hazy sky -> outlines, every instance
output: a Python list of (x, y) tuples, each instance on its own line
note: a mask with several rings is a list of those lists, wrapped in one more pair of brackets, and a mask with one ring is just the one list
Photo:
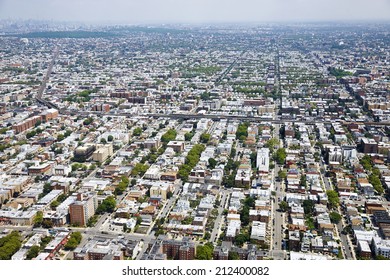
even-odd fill
[(390, 20), (390, 0), (0, 0), (0, 19), (14, 18), (29, 19), (47, 19), (71, 21), (127, 23), (187, 23), (240, 22), (289, 21), (320, 21), (343, 20)]

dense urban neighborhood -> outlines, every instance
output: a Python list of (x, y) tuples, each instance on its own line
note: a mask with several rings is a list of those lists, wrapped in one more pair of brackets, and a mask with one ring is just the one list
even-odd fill
[(377, 260), (390, 258), (390, 24), (272, 24), (240, 26), (112, 26), (95, 28), (40, 22), (0, 20), (0, 188), (0, 260), (266, 260)]

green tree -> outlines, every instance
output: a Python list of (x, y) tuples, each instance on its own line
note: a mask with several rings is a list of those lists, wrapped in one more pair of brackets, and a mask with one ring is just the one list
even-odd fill
[(211, 260), (213, 257), (213, 250), (214, 248), (212, 244), (210, 243), (206, 243), (205, 245), (201, 246), (197, 246), (196, 251), (196, 259), (201, 260)]
[(360, 161), (360, 165), (361, 163), (363, 167), (366, 171), (371, 171), (372, 169), (373, 164), (372, 163), (371, 157), (368, 155), (364, 155)]
[(202, 143), (208, 143), (210, 139), (211, 135), (207, 133), (203, 133), (202, 135), (201, 133), (200, 140)]
[(140, 136), (142, 132), (142, 129), (139, 127), (135, 127), (137, 128), (134, 128), (133, 132), (133, 136)]
[(273, 139), (268, 140), (265, 145), (265, 147), (269, 148), (272, 152), (274, 149), (274, 147), (279, 145), (279, 141), (275, 138), (271, 138)]
[(280, 148), (276, 151), (275, 155), (275, 159), (277, 163), (281, 165), (284, 164), (287, 156), (286, 151), (284, 148)]
[(241, 140), (241, 141), (245, 140), (248, 135), (248, 131), (249, 123), (245, 122), (239, 125), (236, 132), (236, 139)]
[(190, 132), (186, 132), (188, 133), (185, 133), (184, 138), (185, 136), (185, 141), (189, 141), (193, 138), (194, 134), (195, 133)]
[(328, 198), (328, 203), (330, 208), (334, 209), (338, 207), (339, 203), (339, 197), (337, 192), (333, 190), (329, 190), (325, 192)]
[(26, 255), (26, 259), (29, 260), (30, 260), (37, 257), (39, 254), (40, 250), (40, 246), (35, 245), (31, 247), (28, 251)]
[(140, 175), (138, 176), (143, 176), (146, 171), (148, 170), (149, 166), (141, 163), (137, 163), (131, 172), (131, 175), (134, 177)]
[(112, 135), (108, 135), (107, 140), (108, 142), (112, 142), (114, 138)]
[(240, 260), (239, 254), (238, 253), (233, 251), (229, 251), (228, 256), (228, 260)]
[(70, 238), (67, 242), (64, 247), (65, 250), (72, 250), (76, 249), (78, 245), (76, 240), (72, 238)]
[(250, 235), (241, 233), (239, 234), (235, 237), (235, 238), (234, 242), (236, 246), (241, 247), (242, 245), (250, 240), (249, 236)]
[(166, 133), (161, 136), (161, 141), (164, 143), (169, 143), (167, 142), (172, 141), (176, 139), (177, 134), (176, 130), (172, 129), (169, 129)]
[(374, 189), (377, 193), (382, 194), (384, 193), (384, 189), (381, 182), (379, 178), (380, 174), (380, 172), (378, 168), (373, 168), (372, 170), (372, 174), (370, 174), (368, 178), (369, 182), (373, 185)]
[(14, 255), (20, 248), (22, 243), (21, 242), (21, 237), (19, 233), (20, 232), (14, 231), (9, 234), (8, 235), (1, 238), (0, 239), (0, 260), (10, 260), (13, 254)]
[(208, 161), (208, 168), (210, 169), (214, 169), (216, 167), (217, 163), (217, 161), (213, 158), (209, 158)]
[(43, 213), (42, 211), (38, 211), (33, 219), (34, 227), (37, 227), (41, 226), (43, 219)]
[(44, 219), (42, 222), (42, 227), (45, 228), (51, 228), (53, 227), (53, 223), (51, 219)]
[(375, 255), (375, 260), (389, 260), (389, 258), (384, 257), (386, 256), (381, 255), (377, 255), (376, 257)]
[(79, 244), (81, 243), (82, 239), (82, 234), (79, 232), (73, 232), (70, 236), (70, 237), (64, 247), (67, 250), (72, 250), (76, 249)]
[(64, 132), (64, 137), (67, 137), (71, 135), (72, 131), (70, 130), (66, 130), (65, 134)]
[(204, 145), (199, 144), (195, 144), (192, 149), (189, 151), (184, 164), (179, 167), (178, 175), (185, 183), (188, 179), (188, 176), (192, 169), (193, 168), (195, 167), (198, 162), (200, 158), (201, 153), (203, 152), (205, 148)]
[(50, 207), (54, 210), (61, 204), (56, 200), (54, 201), (50, 204)]
[(285, 201), (281, 201), (279, 204), (279, 209), (280, 207), (281, 211), (285, 212), (287, 211), (289, 206), (287, 202)]
[(332, 223), (337, 224), (341, 221), (342, 217), (339, 213), (335, 212), (331, 212), (329, 215), (330, 219)]
[(314, 211), (314, 209), (315, 203), (311, 200), (304, 200), (303, 203), (304, 213), (307, 215), (312, 215)]
[(103, 201), (98, 207), (96, 211), (97, 214), (110, 213), (114, 212), (114, 211), (116, 207), (116, 201), (114, 197), (112, 196), (110, 196), (103, 200)]
[(281, 180), (285, 180), (287, 177), (287, 172), (284, 170), (279, 170), (278, 175), (279, 179)]

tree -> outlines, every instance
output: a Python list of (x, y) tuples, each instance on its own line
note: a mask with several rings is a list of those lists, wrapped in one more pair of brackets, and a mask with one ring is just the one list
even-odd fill
[(140, 136), (142, 132), (142, 129), (139, 127), (135, 127), (137, 128), (134, 128), (133, 132), (133, 136)]
[(185, 160), (185, 164), (181, 165), (179, 168), (178, 175), (184, 182), (188, 180), (188, 176), (192, 169), (193, 168), (195, 167), (198, 162), (200, 158), (201, 153), (203, 152), (205, 148), (204, 145), (199, 144), (195, 144), (192, 149), (189, 151)]
[(112, 142), (114, 138), (112, 135), (108, 135), (107, 140), (108, 142)]
[(58, 134), (57, 137), (57, 141), (59, 141), (59, 142), (63, 140), (64, 140), (65, 136), (62, 134)]
[(287, 177), (287, 172), (284, 170), (279, 170), (278, 175), (279, 179), (281, 180), (285, 180)]
[(284, 148), (280, 148), (276, 151), (275, 155), (275, 159), (277, 162), (277, 163), (281, 165), (285, 163), (285, 160), (287, 156), (286, 151)]
[(372, 169), (372, 161), (370, 156), (368, 155), (364, 155), (360, 161), (360, 165), (361, 163), (363, 167), (366, 171), (371, 171)]
[(201, 133), (200, 140), (202, 143), (208, 143), (210, 139), (211, 135), (207, 133), (203, 133), (202, 135)]
[(217, 163), (217, 161), (213, 158), (209, 158), (208, 161), (208, 168), (210, 169), (214, 169), (216, 167)]
[(201, 260), (211, 260), (213, 256), (213, 254), (214, 246), (210, 243), (209, 242), (202, 246), (197, 246), (196, 251), (196, 259)]
[(37, 127), (41, 125), (42, 124), (41, 120), (38, 120), (35, 124), (34, 126)]
[(71, 135), (72, 131), (70, 130), (66, 130), (65, 134), (64, 132), (64, 137), (67, 137)]
[(136, 219), (136, 225), (140, 225), (142, 222), (143, 221), (141, 217), (139, 216), (137, 216)]
[(337, 208), (339, 204), (339, 197), (337, 192), (333, 190), (328, 190), (326, 193), (326, 194), (328, 198), (328, 203), (330, 208)]
[(107, 143), (107, 140), (105, 138), (101, 138), (100, 141), (100, 143), (105, 144)]
[(73, 250), (77, 248), (78, 244), (76, 240), (72, 238), (70, 238), (67, 242), (64, 247), (65, 250)]
[(370, 174), (368, 178), (369, 182), (373, 185), (375, 191), (380, 194), (383, 194), (384, 190), (384, 189), (381, 182), (379, 178), (380, 174), (380, 172), (378, 168), (373, 168), (372, 170), (372, 174)]
[(253, 152), (250, 154), (251, 166), (252, 168), (256, 168), (257, 158), (257, 152)]
[(61, 204), (56, 200), (54, 200), (50, 205), (50, 207), (54, 210)]
[(64, 247), (67, 250), (74, 250), (81, 242), (82, 238), (82, 234), (79, 232), (73, 232), (70, 236), (70, 237)]
[(265, 145), (265, 147), (269, 148), (272, 152), (273, 151), (275, 146), (279, 145), (279, 141), (275, 138), (271, 138), (273, 139), (268, 140)]
[(45, 228), (53, 228), (53, 223), (51, 219), (44, 219), (42, 222), (42, 227)]
[(43, 219), (43, 213), (42, 211), (38, 211), (33, 219), (34, 227), (37, 227), (41, 226)]
[(314, 206), (316, 204), (311, 200), (304, 200), (303, 203), (304, 213), (307, 215), (312, 215), (314, 210)]
[(231, 149), (230, 158), (233, 159), (236, 155), (236, 149), (234, 148)]
[(229, 251), (228, 256), (228, 260), (240, 260), (239, 254), (238, 253), (233, 251)]
[(381, 255), (377, 255), (376, 257), (375, 255), (375, 260), (389, 260), (389, 258), (384, 257), (386, 256)]
[(133, 176), (137, 176), (138, 175), (143, 176), (144, 173), (148, 170), (149, 166), (141, 163), (137, 163), (131, 172), (132, 177)]
[(235, 245), (241, 247), (242, 245), (250, 240), (249, 236), (250, 235), (241, 233), (237, 235), (234, 241)]
[(342, 217), (339, 213), (335, 212), (331, 212), (329, 215), (330, 219), (332, 223), (337, 224), (341, 221)]
[(40, 246), (34, 245), (28, 250), (28, 251), (26, 255), (26, 259), (29, 260), (30, 260), (37, 257), (40, 251)]
[(137, 182), (137, 181), (134, 177), (131, 181), (131, 186), (135, 186)]
[(93, 118), (91, 117), (89, 117), (83, 121), (83, 124), (86, 126), (90, 125), (93, 121)]
[(241, 124), (240, 124), (237, 129), (236, 134), (236, 139), (244, 141), (248, 135), (248, 131), (249, 123), (245, 122)]
[(185, 133), (184, 138), (185, 136), (185, 141), (189, 141), (193, 138), (194, 134), (195, 133), (190, 132), (186, 132), (188, 133)]
[(281, 201), (279, 204), (279, 209), (280, 207), (281, 211), (285, 212), (287, 211), (289, 206), (287, 202), (285, 201)]
[(18, 231), (12, 231), (11, 233), (4, 237), (0, 238), (0, 260), (10, 260), (12, 256), (13, 255), (20, 249), (21, 245), (21, 237)]
[(177, 134), (176, 130), (172, 129), (169, 129), (166, 133), (161, 136), (161, 141), (164, 143), (169, 143), (167, 142), (172, 141), (176, 139)]
[(97, 214), (110, 213), (114, 212), (114, 211), (116, 207), (116, 201), (114, 197), (112, 196), (110, 196), (103, 200), (103, 201), (98, 207), (96, 211)]

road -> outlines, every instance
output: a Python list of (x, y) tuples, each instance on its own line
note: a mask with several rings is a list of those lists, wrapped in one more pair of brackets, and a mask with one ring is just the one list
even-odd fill
[(218, 214), (216, 219), (215, 220), (214, 225), (209, 241), (213, 243), (215, 243), (217, 240), (219, 236), (221, 227), (222, 225), (221, 221), (223, 217), (223, 212), (226, 208), (225, 206), (228, 200), (230, 194), (229, 193), (227, 190), (223, 189), (220, 193), (222, 193), (222, 197), (220, 201), (220, 204), (218, 208)]
[[(283, 168), (279, 164), (275, 164), (275, 167), (273, 171), (273, 178), (275, 195), (274, 200), (271, 201), (272, 205), (271, 212), (272, 224), (271, 228), (270, 249), (270, 254), (273, 259), (281, 260), (285, 259), (285, 250), (283, 250), (282, 245), (284, 237), (285, 219), (285, 213), (279, 211), (279, 202), (284, 200), (285, 192), (285, 184), (277, 179), (279, 171)], [(274, 128), (273, 137), (280, 142), (280, 125), (275, 123)]]
[(39, 89), (36, 97), (37, 101), (41, 103), (45, 103), (45, 102), (42, 98), (44, 91), (46, 87), (47, 82), (48, 82), (53, 69), (54, 65), (59, 53), (59, 49), (57, 45), (54, 51), (53, 56), (46, 73), (44, 78)]
[[(339, 207), (338, 207), (336, 211), (338, 213), (342, 216), (342, 221), (339, 222), (336, 226), (337, 234), (339, 235), (341, 242), (341, 247), (342, 253), (344, 258), (350, 260), (356, 259), (356, 256), (353, 245), (348, 235), (345, 235), (341, 233), (346, 224), (344, 220), (345, 220), (345, 218)], [(326, 191), (331, 190), (333, 190), (333, 187), (330, 181), (330, 178), (325, 177), (326, 166), (325, 166), (323, 161), (321, 157), (320, 164), (320, 168), (319, 172), (320, 172), (322, 182), (324, 183), (325, 189)]]

